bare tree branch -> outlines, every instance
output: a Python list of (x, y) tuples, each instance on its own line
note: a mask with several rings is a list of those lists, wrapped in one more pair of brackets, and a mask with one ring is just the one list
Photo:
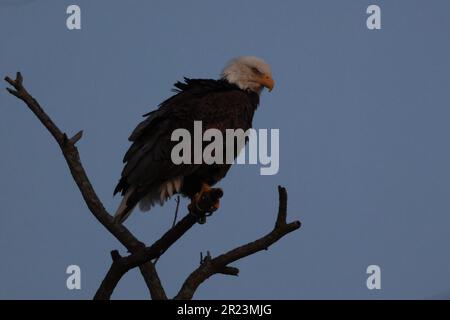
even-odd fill
[(287, 209), (287, 193), (285, 188), (278, 186), (279, 196), (279, 209), (274, 229), (262, 238), (239, 247), (217, 257), (213, 259), (208, 255), (197, 269), (188, 276), (175, 298), (184, 300), (191, 299), (199, 286), (212, 275), (220, 273), (220, 274), (237, 275), (239, 271), (237, 268), (227, 266), (231, 263), (260, 251), (267, 250), (270, 246), (289, 233), (298, 229), (302, 225), (298, 220), (290, 223), (286, 223)]
[[(15, 89), (7, 88), (7, 91), (24, 102), (28, 107), (36, 116), (54, 138), (60, 147), (68, 165), (73, 178), (77, 185), (90, 211), (101, 224), (123, 245), (131, 252), (135, 252), (139, 249), (146, 246), (134, 237), (130, 231), (121, 224), (114, 224), (111, 215), (107, 212), (92, 186), (81, 163), (77, 147), (74, 145), (82, 138), (82, 130), (68, 140), (66, 133), (62, 132), (45, 112), (38, 103), (27, 91), (24, 87), (22, 75), (18, 72), (15, 81), (8, 77), (4, 79)], [(147, 285), (152, 284), (156, 286), (160, 282), (154, 266), (149, 262), (141, 267), (141, 272)], [(166, 298), (162, 288), (149, 288), (151, 294), (153, 290), (156, 295), (155, 298)]]
[[(147, 247), (141, 242), (125, 227), (121, 224), (115, 224), (111, 215), (107, 212), (92, 186), (82, 165), (76, 144), (82, 137), (83, 132), (80, 131), (71, 138), (61, 131), (24, 87), (21, 74), (17, 73), (15, 81), (8, 77), (4, 79), (15, 89), (7, 88), (8, 92), (23, 101), (42, 123), (53, 137), (60, 147), (74, 180), (78, 187), (87, 206), (96, 219), (131, 253), (123, 258), (117, 250), (111, 251), (112, 264), (96, 293), (93, 299), (109, 299), (117, 285), (125, 273), (138, 266), (153, 299), (168, 299), (156, 270), (153, 260), (158, 259), (196, 223), (204, 223), (207, 216), (211, 215), (215, 210), (210, 211), (213, 206), (223, 195), (221, 189), (214, 189), (200, 200), (196, 208), (188, 207), (189, 213), (175, 225), (176, 215), (174, 220), (174, 225), (159, 239)], [(233, 262), (265, 249), (289, 233), (301, 227), (299, 221), (286, 223), (287, 207), (287, 196), (286, 189), (279, 187), (279, 210), (274, 229), (264, 237), (223, 254), (213, 259), (209, 253), (201, 262), (201, 266), (189, 275), (175, 299), (191, 299), (199, 285), (214, 274), (221, 274), (237, 276), (240, 271), (236, 268), (228, 265)], [(179, 200), (177, 201), (176, 214), (178, 213)]]
[(141, 273), (148, 288), (150, 292), (150, 295), (153, 300), (167, 300), (167, 296), (164, 289), (162, 285), (155, 266), (151, 261), (149, 261), (139, 266)]
[[(195, 224), (205, 216), (199, 217), (191, 213), (187, 213), (184, 218), (177, 223), (174, 227), (170, 229), (158, 240), (148, 247), (142, 248), (126, 257), (121, 257), (114, 260), (110, 268), (98, 290), (94, 298), (95, 299), (102, 300), (109, 299), (114, 289), (123, 276), (130, 270), (151, 260), (159, 258), (163, 254)], [(199, 204), (200, 208), (209, 208), (223, 195), (220, 193), (211, 192), (203, 197)]]
[(112, 216), (107, 212), (92, 186), (81, 163), (78, 150), (75, 144), (81, 137), (81, 133), (77, 133), (73, 138), (68, 139), (66, 134), (62, 132), (45, 112), (38, 103), (27, 91), (23, 86), (23, 78), (18, 71), (15, 81), (7, 77), (5, 79), (15, 90), (8, 88), (8, 92), (21, 99), (36, 116), (47, 129), (54, 138), (60, 147), (68, 165), (71, 173), (88, 207), (92, 213), (103, 226), (112, 234), (131, 252), (137, 250), (145, 245), (139, 241), (133, 236), (129, 230), (122, 225), (113, 223)]

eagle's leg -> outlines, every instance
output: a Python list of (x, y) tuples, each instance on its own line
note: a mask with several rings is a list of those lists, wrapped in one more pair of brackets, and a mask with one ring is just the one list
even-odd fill
[(191, 204), (189, 205), (189, 209), (192, 214), (199, 217), (199, 223), (205, 223), (205, 216), (207, 216), (207, 213), (211, 213), (217, 210), (220, 206), (220, 199), (223, 195), (223, 191), (219, 188), (211, 188), (211, 186), (206, 183), (202, 183), (200, 191), (194, 195), (191, 199)]

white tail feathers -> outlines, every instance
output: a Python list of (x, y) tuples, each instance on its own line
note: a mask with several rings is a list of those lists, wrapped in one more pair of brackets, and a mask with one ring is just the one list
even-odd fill
[(174, 179), (167, 181), (161, 184), (159, 188), (148, 193), (139, 203), (139, 208), (143, 211), (149, 211), (154, 205), (158, 204), (163, 205), (170, 197), (176, 193), (180, 192), (183, 180), (182, 176)]
[(181, 178), (176, 178), (172, 180), (167, 181), (161, 185), (160, 190), (160, 203), (161, 205), (174, 194), (179, 192), (181, 188), (182, 182), (182, 178), (180, 177)]
[[(147, 195), (140, 200), (139, 204), (139, 208), (143, 211), (148, 211), (157, 203), (163, 205), (170, 197), (176, 193), (180, 192), (183, 181), (183, 177), (179, 177), (168, 181), (160, 185), (158, 189), (150, 191)], [(129, 198), (134, 191), (134, 188), (130, 188), (126, 193), (123, 198), (114, 216), (114, 221), (117, 223), (121, 223), (125, 221), (133, 211), (134, 207), (130, 208), (126, 205)]]

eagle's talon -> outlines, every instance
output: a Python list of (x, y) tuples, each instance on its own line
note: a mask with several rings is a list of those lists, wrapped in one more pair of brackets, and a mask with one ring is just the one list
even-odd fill
[(211, 188), (208, 184), (204, 183), (199, 192), (192, 198), (191, 202), (188, 207), (189, 211), (192, 215), (198, 219), (198, 224), (203, 224), (206, 222), (206, 218), (212, 215), (220, 206), (220, 199), (223, 195), (222, 189), (218, 188)]
[(200, 224), (205, 224), (206, 222), (206, 218), (204, 215), (203, 217), (199, 217), (197, 222)]
[(222, 189), (220, 188), (215, 188), (211, 190), (212, 195), (213, 193), (214, 198), (220, 199), (221, 198), (222, 198), (224, 193)]
[(206, 217), (210, 216), (206, 213), (203, 213), (198, 207), (196, 204), (196, 209), (191, 208), (193, 207), (191, 203), (188, 207), (189, 212), (197, 221), (197, 223), (202, 224), (206, 223)]

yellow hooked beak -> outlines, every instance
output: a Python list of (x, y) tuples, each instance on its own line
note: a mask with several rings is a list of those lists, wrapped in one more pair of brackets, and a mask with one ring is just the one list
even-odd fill
[(260, 79), (260, 84), (267, 88), (270, 93), (273, 89), (275, 85), (275, 83), (271, 76), (269, 75), (262, 75)]

